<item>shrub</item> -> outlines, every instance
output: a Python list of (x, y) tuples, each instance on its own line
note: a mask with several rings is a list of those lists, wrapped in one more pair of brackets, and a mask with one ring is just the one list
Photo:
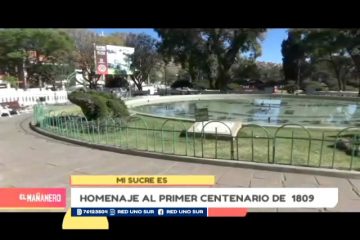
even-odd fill
[(129, 113), (127, 108), (125, 104), (122, 100), (118, 99), (109, 99), (111, 100), (107, 100), (107, 104), (108, 108), (112, 110), (112, 113), (113, 117), (118, 117), (129, 116)]
[(193, 86), (191, 82), (187, 80), (176, 80), (173, 84), (172, 82), (171, 88), (175, 89), (178, 88), (183, 88), (185, 87), (192, 88)]
[(240, 84), (233, 82), (234, 83), (229, 83), (227, 87), (231, 90), (238, 91), (244, 90), (243, 89), (243, 88)]
[(117, 98), (111, 94), (101, 92), (91, 91), (86, 92), (80, 91), (74, 91), (68, 95), (68, 99), (73, 103), (79, 106), (86, 117), (89, 121), (107, 118), (112, 117), (125, 117), (129, 115), (127, 107), (123, 101)]
[(326, 84), (316, 81), (306, 81), (308, 82), (304, 82), (304, 85), (303, 83), (305, 89), (314, 89), (316, 91), (324, 91), (328, 90), (328, 88)]
[(295, 81), (290, 80), (284, 88), (288, 93), (294, 93), (298, 88), (295, 82)]

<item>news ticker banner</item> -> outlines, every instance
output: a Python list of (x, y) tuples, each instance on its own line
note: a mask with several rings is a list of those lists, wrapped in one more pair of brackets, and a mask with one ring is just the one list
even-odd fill
[(92, 175), (75, 175), (70, 177), (70, 184), (73, 186), (185, 186), (213, 186), (215, 183), (215, 176), (207, 175)]
[(72, 216), (211, 216), (211, 211), (228, 211), (229, 215), (233, 211), (245, 211), (249, 208), (334, 208), (338, 202), (338, 188), (201, 188), (197, 187), (193, 188), (170, 188), (153, 187), (149, 188), (71, 188), (71, 200)]
[(66, 188), (0, 188), (0, 209), (62, 209), (66, 209)]
[(72, 208), (71, 211), (72, 216), (95, 217), (225, 217), (244, 217), (247, 213), (247, 209), (241, 208)]

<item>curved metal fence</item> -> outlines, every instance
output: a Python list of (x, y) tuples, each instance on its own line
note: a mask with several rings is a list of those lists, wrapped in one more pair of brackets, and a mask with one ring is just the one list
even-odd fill
[[(91, 143), (119, 147), (125, 149), (132, 149), (174, 155), (188, 156), (201, 158), (246, 161), (273, 164), (280, 164), (351, 170), (360, 170), (360, 128), (353, 127), (340, 130), (328, 130), (310, 129), (298, 124), (285, 124), (279, 127), (265, 127), (254, 124), (245, 125), (236, 133), (231, 133), (231, 129), (223, 121), (211, 121), (203, 125), (201, 132), (189, 131), (193, 123), (171, 120), (165, 120), (136, 115), (124, 119), (112, 118), (102, 121), (88, 121), (82, 114), (72, 114), (65, 111), (57, 113), (47, 109), (42, 104), (34, 107), (33, 123), (45, 130), (58, 135)], [(211, 134), (205, 133), (204, 128), (211, 122), (216, 122), (229, 130), (232, 136), (224, 137), (215, 128), (215, 133)]]

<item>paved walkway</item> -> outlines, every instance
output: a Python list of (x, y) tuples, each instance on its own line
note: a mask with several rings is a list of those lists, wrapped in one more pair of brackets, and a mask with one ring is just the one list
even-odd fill
[(154, 159), (110, 152), (87, 148), (55, 140), (33, 132), (28, 125), (31, 118), (30, 113), (12, 117), (13, 118), (0, 117), (0, 187), (68, 187), (69, 175), (80, 174), (208, 174), (216, 176), (216, 186), (227, 187), (339, 187), (339, 202), (337, 207), (333, 209), (250, 209), (250, 211), (271, 211), (275, 212), (292, 211), (314, 211), (318, 212), (329, 211), (355, 211), (360, 212), (360, 179), (352, 179), (318, 176), (302, 174), (286, 173), (217, 166), (204, 164), (188, 163)]

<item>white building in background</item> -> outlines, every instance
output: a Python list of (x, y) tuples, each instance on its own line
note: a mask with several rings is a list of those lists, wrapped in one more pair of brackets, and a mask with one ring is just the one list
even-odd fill
[(132, 74), (132, 72), (130, 68), (131, 63), (130, 56), (131, 55), (135, 52), (135, 48), (122, 46), (108, 45), (106, 45), (107, 57), (108, 70), (108, 74), (115, 74), (116, 70), (122, 71), (120, 70), (126, 71), (127, 74)]
[[(85, 80), (84, 79), (81, 69), (75, 69), (75, 71), (67, 77), (66, 82), (68, 92), (69, 91), (73, 91), (77, 89), (82, 89), (80, 88), (88, 87), (88, 82)], [(105, 85), (105, 81), (101, 79), (98, 81), (98, 85)], [(75, 83), (75, 84), (70, 86), (70, 84), (73, 80)]]

